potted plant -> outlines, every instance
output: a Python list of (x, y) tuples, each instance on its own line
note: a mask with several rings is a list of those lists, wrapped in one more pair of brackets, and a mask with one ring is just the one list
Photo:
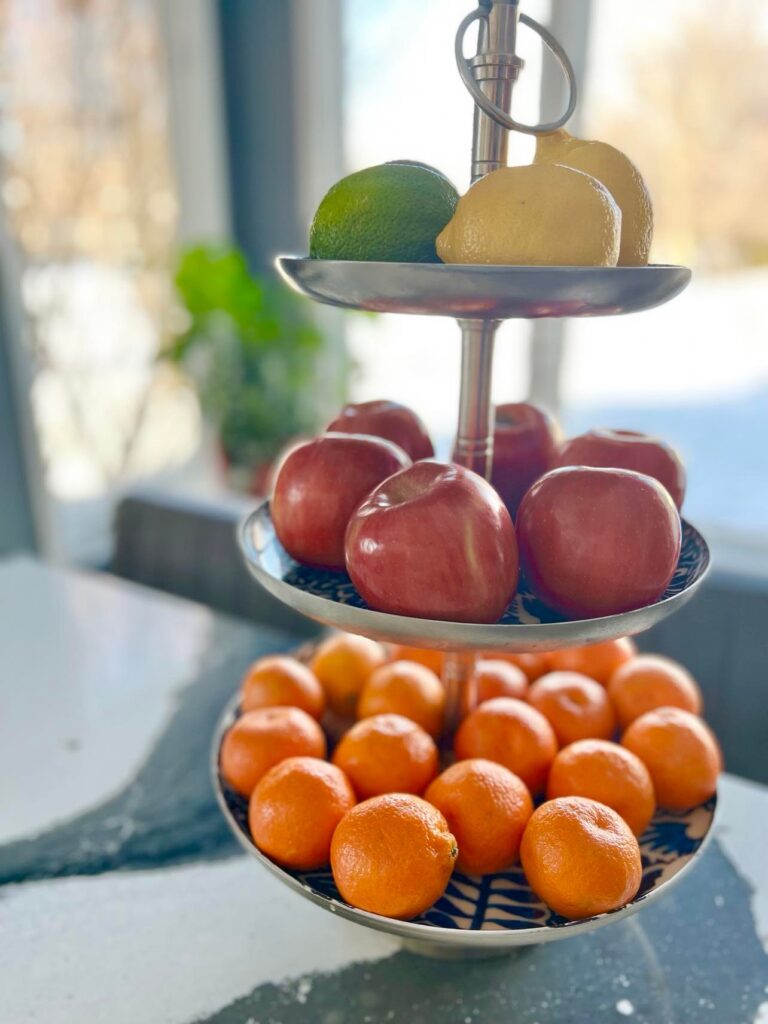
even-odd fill
[(231, 480), (253, 492), (263, 492), (272, 460), (291, 438), (317, 430), (318, 411), (312, 388), (316, 357), (325, 340), (314, 323), (303, 300), (278, 283), (253, 275), (242, 252), (234, 247), (197, 245), (182, 252), (175, 277), (176, 290), (186, 313), (186, 327), (163, 352), (163, 357), (181, 366), (194, 383), (205, 415), (217, 431), (219, 447)]

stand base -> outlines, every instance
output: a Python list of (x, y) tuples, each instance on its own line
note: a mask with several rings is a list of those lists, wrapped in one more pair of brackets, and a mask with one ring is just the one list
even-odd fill
[(513, 865), (507, 871), (485, 876), (468, 876), (455, 871), (442, 898), (418, 918), (411, 921), (397, 920), (356, 909), (342, 900), (329, 867), (307, 872), (289, 872), (268, 859), (253, 843), (248, 824), (248, 801), (225, 784), (219, 770), (219, 755), (222, 739), (238, 713), (239, 693), (226, 707), (213, 738), (210, 766), (214, 790), (222, 813), (239, 843), (259, 864), (296, 893), (337, 916), (399, 938), (407, 950), (425, 957), (449, 960), (480, 959), (505, 955), (531, 946), (582, 935), (631, 916), (682, 878), (698, 859), (712, 835), (717, 797), (684, 813), (657, 811), (640, 840), (644, 876), (637, 896), (624, 908), (581, 920), (565, 921), (542, 903), (531, 890), (519, 865)]
[(485, 960), (507, 958), (514, 956), (518, 957), (524, 954), (530, 947), (491, 948), (486, 949), (469, 946), (448, 946), (438, 943), (416, 940), (406, 939), (401, 942), (403, 950), (414, 955), (430, 959), (447, 961)]

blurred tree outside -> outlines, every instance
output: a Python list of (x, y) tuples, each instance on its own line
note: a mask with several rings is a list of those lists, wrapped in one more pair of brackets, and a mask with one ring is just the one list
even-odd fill
[(663, 262), (678, 262), (714, 271), (768, 264), (768, 190), (765, 183), (768, 164), (768, 34), (757, 18), (760, 7), (751, 0), (698, 0), (652, 48), (645, 43), (631, 61), (629, 95), (618, 101), (596, 96), (589, 124), (589, 136), (605, 139), (625, 151), (642, 171), (651, 192), (655, 215), (654, 254)]
[(58, 498), (79, 500), (104, 493), (117, 483), (185, 461), (199, 441), (199, 411), (193, 394), (177, 373), (154, 359), (163, 338), (176, 331), (172, 274), (178, 213), (176, 190), (169, 149), (166, 72), (155, 3), (147, 0), (0, 0), (0, 198), (2, 216), (18, 256), (34, 377), (31, 397), (50, 490)]

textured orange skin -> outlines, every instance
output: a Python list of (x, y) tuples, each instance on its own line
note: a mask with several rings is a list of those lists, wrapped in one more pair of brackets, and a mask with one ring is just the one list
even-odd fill
[(442, 812), (459, 845), (458, 868), (468, 874), (479, 875), (505, 870), (517, 859), (524, 829), (533, 811), (531, 795), (521, 779), (499, 764), (479, 758), (457, 762), (447, 769), (427, 787), (424, 798)]
[(633, 640), (627, 636), (616, 640), (606, 641), (595, 644), (552, 652), (549, 656), (551, 670), (579, 672), (606, 686), (616, 669), (637, 654), (637, 649)]
[(456, 842), (443, 816), (435, 807), (418, 797), (401, 793), (392, 793), (367, 800), (359, 804), (344, 817), (334, 833), (331, 846), (331, 864), (334, 880), (344, 900), (357, 908), (396, 919), (410, 919), (419, 915), (435, 903), (443, 893), (453, 870), (457, 854)]
[(519, 776), (534, 795), (544, 790), (549, 769), (558, 749), (555, 733), (544, 716), (525, 702), (512, 698), (501, 697), (483, 703), (464, 719), (456, 734), (454, 748), (458, 759), (483, 758), (500, 763)]
[(637, 894), (642, 876), (641, 855), (637, 840), (624, 820), (612, 809), (595, 801), (580, 797), (563, 797), (544, 803), (534, 812), (524, 833), (521, 848), (521, 859), (525, 875), (534, 892), (557, 913), (566, 918), (581, 919), (623, 907)]
[(624, 733), (621, 743), (644, 762), (652, 778), (658, 805), (673, 810), (684, 810), (702, 803), (716, 792), (718, 775), (722, 768), (722, 756), (715, 736), (702, 720), (688, 711), (673, 707), (662, 707), (646, 713), (635, 720)]
[(440, 651), (415, 647), (407, 645), (393, 645), (390, 650), (392, 660), (404, 660), (417, 662), (432, 670), (435, 674), (442, 678), (444, 663), (444, 654)]
[(262, 776), (272, 767), (288, 757), (301, 756), (324, 758), (326, 754), (326, 741), (324, 733), (316, 721), (301, 709), (293, 707), (274, 707), (245, 712), (233, 725), (223, 739), (220, 751), (220, 768), (223, 777), (234, 789), (249, 797)]
[(504, 660), (522, 669), (531, 683), (551, 670), (551, 653), (521, 653), (487, 652), (485, 656), (490, 659)]
[(561, 746), (586, 738), (611, 739), (616, 729), (616, 716), (605, 688), (593, 680), (579, 673), (560, 671), (544, 675), (532, 685), (528, 693), (528, 702), (545, 716), (552, 726)]
[(324, 712), (326, 701), (323, 689), (313, 672), (305, 665), (294, 658), (276, 655), (263, 658), (253, 663), (243, 679), (241, 705), (243, 711), (273, 706), (297, 706), (319, 721)]
[(385, 649), (373, 640), (352, 634), (339, 633), (329, 637), (319, 645), (309, 665), (324, 688), (330, 706), (337, 714), (348, 717), (354, 716), (358, 699), (364, 685), (372, 672), (386, 661)]
[(343, 736), (333, 754), (332, 762), (346, 772), (360, 800), (391, 792), (421, 794), (438, 773), (438, 752), (435, 743), (425, 730), (411, 720), (396, 714), (381, 714), (358, 722)]
[(524, 671), (519, 667), (503, 659), (489, 659), (479, 660), (471, 677), (462, 691), (462, 703), (461, 712), (463, 717), (480, 704), (488, 700), (503, 696), (524, 699), (528, 690), (528, 680)]
[(547, 799), (565, 796), (581, 796), (596, 800), (615, 810), (627, 823), (635, 835), (641, 835), (649, 823), (655, 809), (655, 797), (651, 777), (643, 762), (627, 749), (615, 743), (599, 739), (585, 739), (567, 746), (558, 753), (551, 768), (547, 788)]
[(252, 837), (259, 849), (278, 864), (296, 870), (313, 870), (328, 863), (333, 832), (343, 817), (356, 803), (355, 794), (349, 781), (341, 770), (325, 761), (308, 757), (293, 757), (282, 761), (264, 775), (252, 793), (249, 804), (249, 825)]
[(360, 696), (357, 707), (357, 717), (361, 719), (380, 714), (393, 713), (402, 715), (417, 723), (436, 739), (443, 729), (446, 699), (446, 691), (438, 676), (424, 665), (402, 660), (382, 666), (374, 671), (368, 679)]
[(614, 705), (621, 727), (626, 728), (632, 721), (649, 711), (664, 706), (678, 707), (700, 716), (703, 709), (703, 701), (698, 685), (686, 669), (671, 659), (656, 655), (640, 655), (616, 670), (608, 685), (608, 693)]

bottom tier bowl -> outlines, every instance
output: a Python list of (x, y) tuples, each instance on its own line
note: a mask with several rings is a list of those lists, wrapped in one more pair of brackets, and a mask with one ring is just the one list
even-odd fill
[(293, 872), (280, 868), (257, 849), (248, 830), (248, 801), (225, 783), (219, 769), (219, 754), (222, 737), (238, 715), (237, 697), (227, 707), (214, 736), (211, 765), (215, 792), (224, 817), (243, 848), (289, 888), (329, 911), (365, 927), (399, 936), (408, 950), (428, 956), (459, 959), (501, 955), (517, 948), (577, 936), (630, 916), (661, 895), (683, 876), (703, 851), (713, 829), (717, 797), (684, 813), (658, 811), (640, 839), (643, 869), (641, 886), (635, 899), (622, 909), (577, 921), (566, 920), (549, 909), (530, 888), (518, 864), (509, 871), (477, 877), (454, 873), (442, 898), (414, 921), (400, 921), (359, 910), (342, 901), (329, 868), (308, 872)]

